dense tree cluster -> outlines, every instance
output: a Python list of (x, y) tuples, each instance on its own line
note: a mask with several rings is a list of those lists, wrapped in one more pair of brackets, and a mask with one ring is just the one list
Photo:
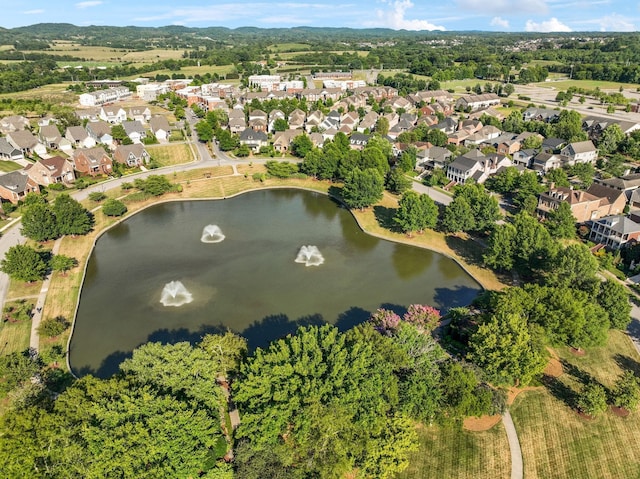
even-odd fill
[(94, 222), (93, 215), (67, 194), (63, 193), (56, 197), (53, 204), (49, 203), (40, 195), (33, 195), (25, 201), (26, 208), (22, 217), (22, 233), (27, 237), (36, 241), (45, 241), (57, 238), (64, 235), (83, 235), (92, 230)]

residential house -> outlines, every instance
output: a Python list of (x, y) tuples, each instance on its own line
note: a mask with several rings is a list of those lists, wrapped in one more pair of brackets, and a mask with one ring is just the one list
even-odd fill
[(574, 190), (573, 188), (561, 187), (553, 187), (547, 192), (541, 194), (538, 201), (537, 214), (542, 218), (546, 218), (549, 212), (557, 209), (560, 203), (564, 201), (569, 203), (573, 215), (576, 219), (577, 223), (582, 223), (611, 215), (616, 215), (622, 213), (626, 203), (626, 198), (623, 192), (601, 185), (593, 184), (588, 190)]
[(15, 204), (24, 199), (27, 194), (31, 192), (39, 192), (40, 190), (38, 184), (29, 177), (27, 173), (21, 170), (17, 170), (1, 175), (0, 176), (0, 198), (1, 198)]
[(42, 126), (39, 131), (38, 136), (40, 140), (47, 148), (54, 149), (58, 149), (59, 144), (62, 139), (62, 136), (56, 125), (52, 124), (47, 124), (49, 125)]
[(72, 157), (72, 162), (75, 170), (81, 173), (87, 174), (91, 176), (96, 176), (100, 174), (110, 175), (113, 168), (113, 164), (112, 160), (102, 147), (96, 147), (92, 148), (81, 148), (74, 151)]
[(73, 146), (77, 148), (92, 148), (96, 146), (96, 140), (89, 136), (88, 131), (84, 127), (80, 126), (68, 126), (65, 134), (65, 138), (70, 141)]
[(494, 105), (500, 105), (500, 98), (494, 93), (483, 93), (485, 94), (473, 95), (464, 95), (457, 100), (455, 105), (457, 110), (473, 112), (479, 110), (488, 108)]
[(32, 134), (30, 130), (18, 130), (7, 133), (6, 139), (10, 145), (19, 150), (25, 155), (36, 154), (40, 156), (46, 156), (47, 152), (45, 146)]
[(346, 112), (341, 116), (340, 121), (340, 125), (342, 126), (346, 125), (350, 127), (351, 131), (355, 130), (360, 120), (358, 113), (354, 111)]
[[(594, 183), (602, 184), (607, 186), (624, 192), (629, 202), (630, 201), (632, 193), (636, 191), (640, 186), (640, 173), (632, 173), (619, 178), (611, 178), (607, 179), (595, 178)], [(636, 208), (633, 205), (632, 208)]]
[(547, 123), (555, 122), (559, 117), (560, 110), (547, 109), (543, 108), (531, 107), (526, 109), (523, 113), (523, 121), (539, 121)]
[(399, 96), (394, 98), (384, 105), (389, 104), (393, 110), (398, 110), (400, 109), (406, 112), (414, 109), (412, 103), (404, 97)]
[(100, 108), (96, 107), (90, 107), (92, 108), (87, 108), (75, 110), (75, 116), (81, 120), (96, 121), (100, 119)]
[(442, 169), (445, 168), (451, 157), (452, 153), (449, 149), (435, 146), (434, 146), (420, 150), (417, 154), (416, 167), (418, 171), (432, 171), (438, 168)]
[(166, 117), (162, 115), (157, 115), (150, 118), (149, 122), (149, 126), (152, 132), (157, 139), (161, 142), (168, 141), (171, 134), (171, 127)]
[(502, 131), (496, 127), (492, 125), (485, 125), (480, 130), (472, 134), (464, 140), (465, 146), (479, 145), (483, 143), (490, 143), (492, 139), (499, 137), (502, 133)]
[(16, 131), (27, 129), (29, 128), (29, 122), (27, 118), (23, 116), (19, 115), (13, 115), (0, 118), (0, 132), (5, 134)]
[(478, 183), (482, 183), (492, 175), (497, 173), (501, 169), (512, 165), (511, 160), (507, 157), (495, 154), (485, 155), (479, 150), (475, 149), (470, 151), (464, 155), (459, 156), (446, 166), (446, 176), (450, 181), (458, 183), (464, 183), (468, 180), (472, 179)]
[(448, 135), (450, 135), (457, 131), (458, 123), (457, 121), (450, 117), (446, 117), (444, 120), (432, 127), (435, 129), (442, 131)]
[(359, 123), (357, 127), (357, 131), (363, 133), (368, 130), (370, 132), (374, 131), (378, 117), (379, 116), (375, 111), (371, 110), (365, 114), (365, 115)]
[(508, 155), (512, 156), (512, 155), (520, 150), (521, 146), (520, 140), (515, 139), (503, 141), (499, 143), (496, 149), (497, 153), (504, 155)]
[(125, 121), (121, 123), (127, 135), (133, 143), (141, 143), (144, 138), (146, 138), (147, 132), (143, 124), (140, 121), (135, 120), (131, 121)]
[(323, 143), (328, 140), (333, 140), (338, 131), (337, 129), (332, 127), (322, 131)]
[(261, 147), (268, 145), (268, 138), (267, 134), (263, 131), (255, 131), (249, 128), (247, 128), (240, 133), (239, 137), (239, 141), (241, 145), (247, 145), (252, 151), (257, 152), (259, 151)]
[(53, 156), (53, 157), (42, 159), (26, 167), (25, 170), (30, 178), (39, 185), (44, 186), (57, 183), (70, 184), (75, 181), (75, 175), (72, 163), (69, 160), (59, 156)]
[(289, 129), (284, 131), (276, 132), (273, 137), (273, 144), (274, 150), (280, 153), (284, 153), (290, 150), (292, 140), (296, 137), (304, 133), (304, 131), (299, 129)]
[(144, 124), (148, 122), (151, 118), (151, 112), (149, 108), (144, 106), (140, 107), (131, 107), (128, 112), (128, 118), (129, 118), (135, 121), (138, 121)]
[(592, 116), (583, 118), (582, 125), (583, 130), (587, 132), (589, 139), (596, 141), (598, 141), (605, 130), (612, 125), (617, 125), (624, 134), (628, 135), (634, 131), (640, 129), (640, 123), (629, 121), (622, 121), (616, 119)]
[(110, 105), (106, 105), (101, 107), (100, 111), (99, 118), (109, 123), (116, 124), (120, 124), (127, 120), (127, 115), (126, 111), (122, 108), (117, 106)]
[(538, 174), (543, 175), (547, 173), (548, 171), (562, 167), (567, 161), (566, 157), (562, 155), (544, 152), (540, 152), (535, 155), (531, 164), (531, 168), (538, 172)]
[(249, 112), (249, 121), (260, 119), (264, 121), (265, 123), (268, 122), (268, 115), (264, 111), (257, 109), (256, 109)]
[(24, 154), (20, 149), (16, 148), (7, 141), (6, 138), (0, 138), (0, 159), (5, 160), (17, 161), (24, 159)]
[(288, 119), (289, 129), (303, 129), (305, 124), (306, 117), (306, 113), (299, 109), (295, 109), (289, 114)]
[(270, 112), (268, 116), (267, 131), (269, 132), (273, 132), (275, 131), (274, 126), (274, 124), (277, 119), (286, 120), (286, 116), (284, 112), (278, 109), (275, 109)]
[(324, 143), (324, 139), (323, 134), (322, 134), (318, 132), (314, 132), (309, 134), (312, 143), (315, 147), (322, 148)]
[(245, 130), (247, 126), (246, 125), (246, 121), (244, 115), (240, 116), (229, 117), (228, 126), (230, 132), (234, 134), (238, 134)]
[(115, 150), (113, 154), (113, 159), (119, 163), (124, 164), (129, 167), (136, 167), (143, 166), (148, 163), (150, 159), (150, 155), (141, 143), (136, 143), (129, 145), (119, 145)]
[(523, 150), (519, 150), (512, 154), (512, 160), (515, 166), (521, 166), (525, 168), (532, 168), (534, 159), (537, 153), (537, 150), (531, 149), (527, 149)]
[(571, 166), (580, 163), (590, 163), (594, 164), (596, 162), (598, 155), (597, 149), (591, 140), (571, 143), (563, 148), (562, 147), (561, 154), (567, 157), (567, 164)]
[(254, 118), (249, 120), (248, 125), (248, 130), (258, 131), (262, 132), (267, 133), (268, 129), (268, 123), (265, 119), (259, 118)]
[(560, 153), (561, 149), (566, 145), (566, 141), (560, 138), (556, 138), (550, 137), (552, 138), (545, 138), (542, 140), (541, 151), (548, 153)]
[(315, 110), (310, 112), (306, 119), (305, 126), (305, 130), (309, 133), (312, 129), (316, 128), (320, 128), (324, 120), (324, 114), (319, 110)]
[(86, 130), (89, 136), (97, 143), (101, 143), (110, 146), (113, 144), (113, 138), (111, 133), (112, 129), (112, 124), (106, 122), (102, 120), (93, 121), (87, 122), (86, 126)]
[(357, 132), (353, 132), (349, 137), (350, 147), (356, 150), (362, 150), (367, 144), (370, 138), (370, 135), (366, 135), (362, 133)]
[(607, 216), (597, 220), (592, 224), (589, 239), (595, 243), (604, 245), (611, 250), (617, 250), (631, 243), (639, 242), (640, 234), (640, 217), (634, 213), (628, 216), (622, 215)]

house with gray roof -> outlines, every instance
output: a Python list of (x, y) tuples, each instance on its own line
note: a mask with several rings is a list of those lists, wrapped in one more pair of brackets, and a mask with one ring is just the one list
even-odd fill
[(567, 157), (566, 165), (572, 166), (579, 163), (588, 163), (595, 164), (598, 156), (598, 150), (590, 139), (585, 141), (571, 143), (563, 148), (560, 153), (566, 157)]
[(144, 138), (146, 138), (146, 129), (140, 121), (135, 120), (131, 121), (125, 121), (121, 123), (127, 135), (132, 141), (134, 143), (141, 143)]
[(255, 131), (249, 128), (248, 128), (240, 133), (239, 137), (239, 141), (241, 145), (246, 145), (253, 151), (257, 153), (261, 147), (268, 145), (268, 135), (263, 131)]
[(41, 156), (46, 155), (46, 147), (32, 134), (30, 130), (18, 130), (7, 133), (6, 138), (10, 145), (19, 150), (25, 155), (30, 155), (35, 153)]
[(23, 200), (26, 195), (31, 192), (39, 192), (40, 190), (38, 184), (31, 179), (25, 171), (21, 170), (15, 171), (0, 175), (0, 198), (9, 201), (14, 204), (18, 204), (18, 201)]
[(157, 115), (152, 117), (149, 121), (149, 126), (152, 132), (156, 138), (160, 141), (167, 141), (171, 133), (171, 127), (166, 117), (162, 115)]
[(632, 242), (637, 242), (640, 237), (640, 217), (634, 214), (628, 216), (622, 215), (607, 216), (599, 219), (593, 222), (589, 236), (589, 240), (597, 244), (604, 244), (608, 249), (617, 250)]
[(21, 150), (17, 149), (6, 140), (6, 138), (0, 138), (0, 159), (4, 160), (8, 160), (15, 161), (24, 159), (24, 155)]
[(118, 162), (132, 168), (135, 167), (143, 166), (148, 163), (151, 157), (147, 151), (141, 143), (135, 143), (130, 145), (119, 145), (115, 150), (113, 154), (113, 159)]
[(80, 126), (69, 126), (65, 133), (65, 138), (70, 141), (73, 146), (77, 148), (92, 148), (96, 145), (96, 141), (90, 137), (87, 131), (84, 127)]

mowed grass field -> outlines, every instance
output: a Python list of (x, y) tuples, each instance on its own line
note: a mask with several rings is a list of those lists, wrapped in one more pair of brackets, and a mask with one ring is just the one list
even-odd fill
[(161, 166), (170, 166), (172, 165), (188, 163), (194, 160), (192, 151), (188, 144), (182, 143), (178, 144), (173, 144), (147, 145), (146, 148), (152, 158), (153, 158), (159, 162)]
[(568, 479), (579, 478), (624, 479), (640, 478), (640, 449), (636, 445), (640, 434), (640, 413), (635, 411), (625, 418), (616, 415), (609, 411), (593, 419), (588, 419), (578, 415), (575, 408), (576, 397), (589, 375), (610, 389), (623, 370), (630, 369), (640, 373), (640, 358), (625, 333), (618, 331), (612, 331), (606, 347), (587, 349), (585, 356), (575, 356), (566, 348), (557, 349), (564, 372), (559, 378), (549, 381), (546, 387), (524, 393), (517, 397), (511, 411), (522, 449), (525, 475), (526, 479)]
[(402, 473), (397, 475), (397, 479), (466, 479), (508, 479), (511, 474), (511, 466), (510, 453), (504, 428), (500, 423), (488, 431), (482, 432), (471, 432), (463, 430), (449, 429), (443, 429), (435, 426), (431, 427), (420, 427), (418, 430), (420, 449), (410, 456), (410, 466)]
[(620, 86), (628, 90), (638, 91), (639, 86), (637, 84), (590, 80), (571, 80), (568, 79), (564, 80), (556, 81), (533, 83), (530, 85), (541, 87), (552, 88), (556, 90), (566, 90), (571, 87), (592, 90), (598, 88), (601, 90), (610, 90), (619, 91)]

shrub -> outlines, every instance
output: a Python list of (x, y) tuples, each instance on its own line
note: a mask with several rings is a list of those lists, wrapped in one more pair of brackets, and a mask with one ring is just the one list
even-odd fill
[(62, 316), (58, 316), (54, 318), (48, 318), (42, 321), (38, 328), (38, 332), (42, 335), (48, 337), (54, 337), (58, 336), (64, 332), (71, 324)]
[(127, 212), (127, 208), (125, 204), (119, 200), (113, 199), (108, 199), (104, 204), (102, 209), (104, 214), (108, 216), (121, 216)]
[(102, 192), (93, 192), (88, 195), (88, 196), (90, 200), (95, 202), (99, 202), (107, 198), (106, 194)]
[(49, 185), (48, 184), (47, 188), (52, 191), (63, 191), (67, 189), (67, 188), (64, 184), (60, 183), (54, 183)]

